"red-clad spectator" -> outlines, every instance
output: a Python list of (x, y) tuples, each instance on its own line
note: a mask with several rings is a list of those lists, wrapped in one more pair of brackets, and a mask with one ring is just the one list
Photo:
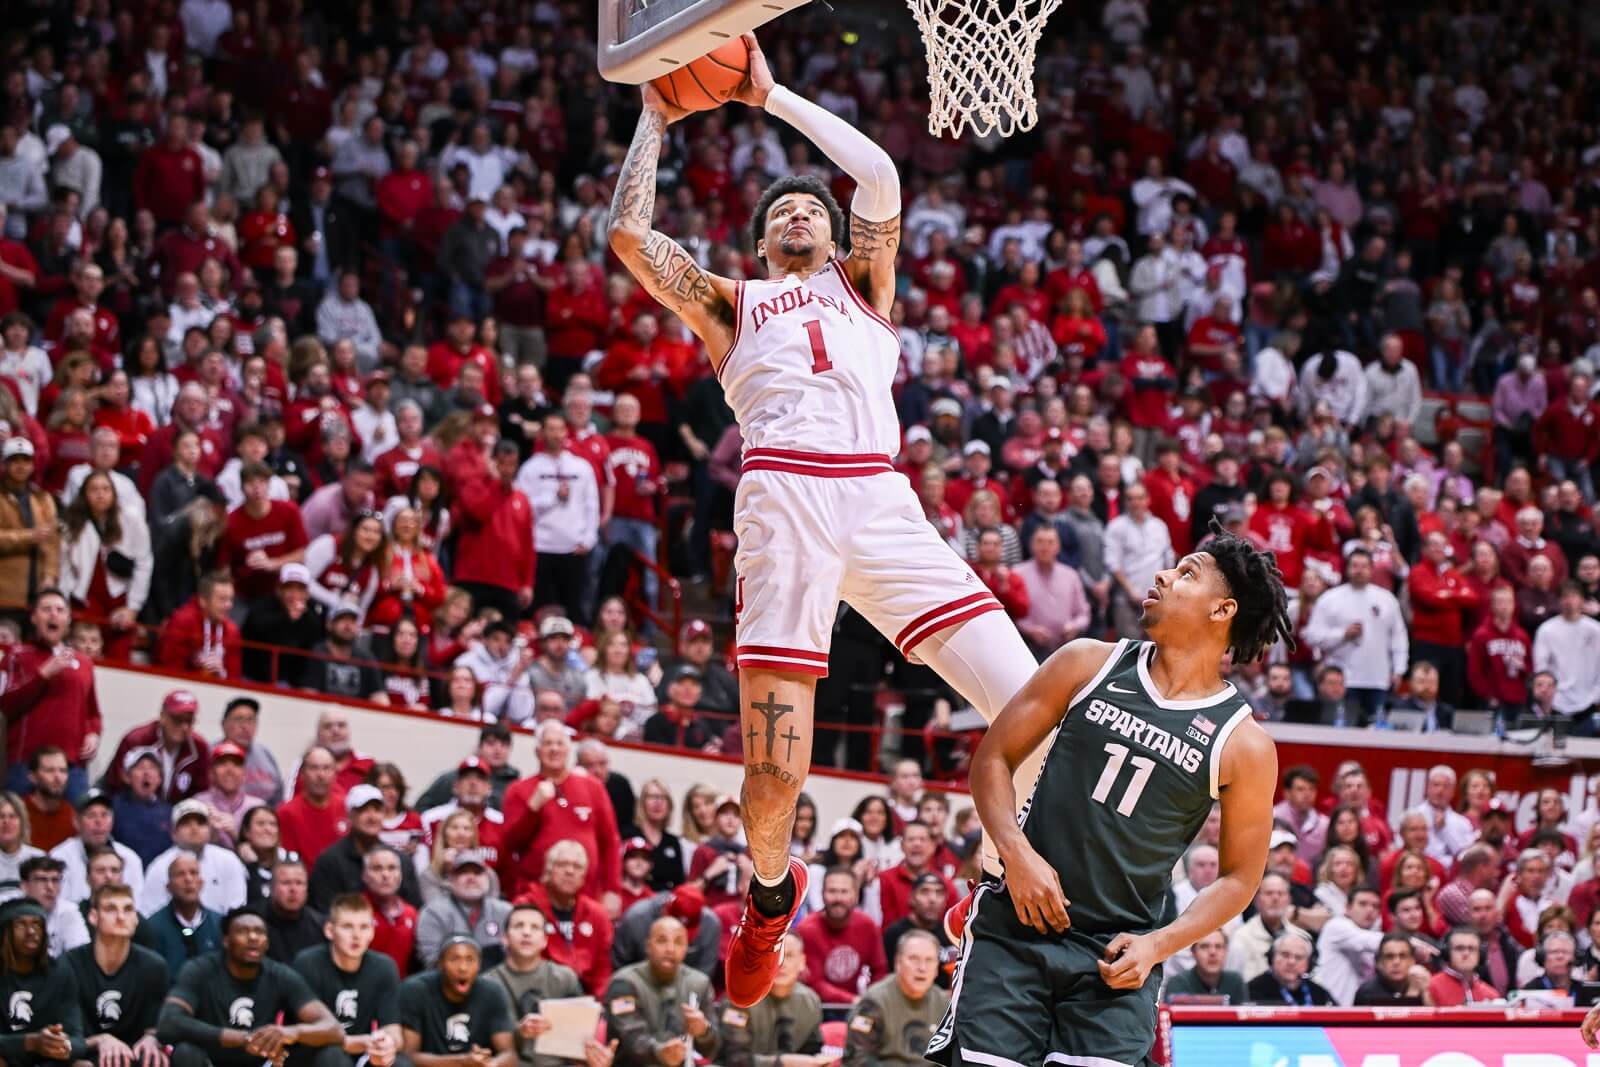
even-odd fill
[(1228, 294), (1219, 294), (1209, 311), (1194, 322), (1187, 333), (1187, 344), (1190, 362), (1208, 372), (1220, 372), (1223, 352), (1241, 343), (1241, 332), (1233, 317), (1235, 304)]
[(551, 845), (545, 857), (545, 868), (542, 883), (527, 886), (514, 900), (514, 906), (532, 905), (545, 917), (548, 940), (546, 954), (551, 961), (571, 968), (579, 977), (585, 990), (595, 997), (603, 996), (612, 974), (611, 947), (614, 935), (613, 921), (599, 901), (583, 891), (588, 871), (589, 857), (583, 845), (571, 840), (561, 840)]
[(1592, 376), (1574, 373), (1568, 380), (1568, 395), (1563, 401), (1550, 404), (1535, 423), (1533, 429), (1533, 445), (1541, 463), (1556, 480), (1569, 478), (1577, 482), (1586, 500), (1595, 499), (1591, 468), (1600, 458), (1600, 406), (1591, 399)]
[[(654, 846), (642, 836), (634, 836), (622, 844), (622, 871), (618, 889), (620, 903), (619, 915), (625, 915), (633, 905), (653, 897), (657, 891), (652, 882), (654, 859)], [(742, 899), (738, 903), (742, 909)]]
[(99, 747), (103, 726), (91, 660), (74, 652), (65, 642), (71, 623), (70, 607), (64, 595), (53, 590), (36, 596), (31, 615), (34, 636), (10, 649), (4, 664), (10, 685), (0, 696), (0, 709), (6, 717), (8, 770), (7, 788), (15, 792), (28, 790), (27, 767), (35, 752), (50, 745), (67, 752), (69, 763), (68, 799), (76, 800), (88, 789), (87, 766)]
[(422, 516), (418, 510), (407, 505), (392, 514), (387, 566), (377, 598), (366, 616), (370, 626), (388, 628), (409, 614), (424, 635), (430, 630), (434, 611), (444, 602), (447, 590), (445, 574), (437, 559), (422, 544)]
[[(272, 115), (277, 119), (277, 141), (281, 144), (312, 144), (321, 139), (329, 124), (332, 100), (332, 94), (314, 60), (315, 53), (306, 48), (295, 53), (294, 70), (283, 87), (274, 94)], [(273, 66), (281, 70), (281, 60)]]
[(500, 350), (519, 363), (542, 362), (546, 353), (543, 326), (545, 319), (545, 289), (547, 284), (526, 252), (527, 231), (519, 225), (507, 234), (505, 254), (490, 260), (485, 270), (484, 288), (492, 297), (494, 314), (501, 331)]
[[(689, 879), (701, 886), (707, 906), (714, 908), (744, 899), (741, 874), (751, 869), (747, 848), (741, 841), (740, 805), (736, 797), (725, 794), (716, 799), (711, 834), (694, 849), (688, 872)], [(674, 671), (675, 681), (683, 676)], [(680, 725), (680, 738), (684, 732)]]
[(285, 439), (288, 446), (301, 454), (313, 469), (324, 459), (324, 444), (327, 433), (338, 433), (340, 424), (351, 440), (351, 455), (359, 454), (360, 439), (350, 415), (333, 387), (332, 370), (327, 362), (319, 360), (306, 367), (295, 398), (284, 414)]
[(118, 450), (117, 466), (130, 466), (137, 461), (155, 430), (155, 426), (148, 413), (132, 406), (131, 382), (126, 371), (118, 368), (109, 377), (98, 393), (99, 402), (95, 409), (94, 424), (97, 430), (107, 429), (115, 434)]
[(86, 390), (70, 386), (59, 395), (47, 420), (50, 459), (39, 474), (44, 488), (59, 496), (64, 488), (69, 470), (80, 464), (88, 463), (90, 459), (91, 399)]
[(375, 197), (379, 220), (379, 237), (386, 240), (411, 239), (417, 219), (424, 209), (434, 202), (434, 184), (428, 173), (417, 168), (419, 151), (416, 142), (407, 140), (400, 144), (393, 169), (376, 182)]
[(988, 444), (980, 440), (971, 440), (962, 449), (963, 459), (961, 475), (947, 481), (944, 493), (944, 503), (957, 515), (964, 514), (973, 495), (980, 491), (993, 492), (1001, 504), (1003, 520), (1009, 523), (1016, 520), (1010, 494), (1004, 485), (991, 477), (992, 457)]
[(257, 192), (255, 208), (243, 216), (238, 225), (239, 259), (245, 267), (262, 272), (271, 271), (278, 247), (295, 247), (297, 234), (289, 217), (282, 209), (278, 190), (271, 185), (265, 185)]
[(400, 896), (404, 873), (400, 854), (388, 848), (377, 848), (368, 853), (364, 860), (362, 880), (365, 896), (372, 905), (375, 929), (371, 950), (388, 956), (394, 960), (401, 976), (406, 976), (411, 969), (415, 943), (417, 910)]
[(1098, 315), (1103, 309), (1103, 296), (1093, 273), (1085, 265), (1083, 247), (1081, 240), (1072, 239), (1067, 243), (1064, 263), (1047, 274), (1043, 283), (1051, 306), (1059, 305), (1069, 292), (1076, 290), (1084, 293), (1094, 314)]
[(586, 374), (574, 374), (568, 382), (562, 400), (562, 413), (566, 419), (569, 431), (566, 450), (587, 461), (593, 471), (600, 493), (600, 508), (599, 521), (602, 528), (610, 521), (614, 510), (615, 494), (614, 476), (609, 461), (609, 448), (595, 421), (592, 383)]
[(1080, 288), (1070, 288), (1065, 295), (1062, 312), (1055, 317), (1051, 324), (1051, 336), (1058, 346), (1063, 363), (1077, 355), (1085, 364), (1093, 363), (1106, 345), (1108, 338), (1104, 327), (1092, 310), (1088, 293)]
[(501, 803), (506, 825), (500, 875), (507, 895), (513, 896), (542, 880), (547, 851), (555, 842), (571, 839), (583, 846), (590, 859), (584, 883), (584, 893), (603, 903), (614, 892), (620, 872), (620, 841), (615, 817), (604, 783), (571, 769), (571, 744), (564, 723), (546, 720), (536, 731), (539, 772), (509, 786)]
[[(490, 604), (500, 609), (505, 616), (515, 619), (532, 600), (535, 563), (532, 509), (525, 495), (513, 485), (520, 465), (517, 443), (504, 439), (496, 443), (491, 460), (478, 441), (469, 436), (457, 444), (446, 457), (446, 474), (455, 487), (455, 507), (452, 513), (460, 520), (453, 577), (456, 584), (471, 593), (476, 607)], [(494, 408), (487, 405), (478, 412), (474, 431), (499, 425)]]
[(1175, 440), (1164, 439), (1156, 446), (1156, 467), (1145, 474), (1144, 483), (1149, 492), (1151, 511), (1168, 526), (1175, 556), (1182, 557), (1190, 552), (1194, 505), (1198, 490), (1193, 479), (1183, 473), (1180, 466), (1182, 449)]
[(611, 344), (604, 359), (596, 370), (595, 382), (600, 388), (635, 397), (641, 406), (639, 422), (647, 426), (664, 429), (668, 420), (668, 384), (674, 369), (669, 365), (670, 347), (660, 336), (658, 319), (652, 311), (641, 312), (633, 321), (629, 335)]
[(192, 205), (204, 200), (206, 189), (204, 165), (199, 153), (189, 144), (189, 121), (186, 115), (179, 113), (168, 116), (165, 136), (161, 142), (144, 149), (133, 174), (133, 196), (136, 207), (151, 210), (158, 224), (175, 225), (183, 221)]
[(442, 470), (444, 460), (431, 440), (423, 436), (424, 416), (420, 406), (412, 399), (402, 399), (394, 407), (398, 444), (379, 455), (373, 464), (375, 480), (375, 496), (380, 500), (406, 495), (418, 470), (425, 466)]
[(794, 931), (805, 947), (807, 969), (803, 980), (823, 1001), (833, 1003), (853, 1003), (866, 988), (888, 972), (888, 964), (883, 951), (881, 926), (858, 907), (859, 889), (856, 875), (846, 868), (825, 872), (821, 893), (823, 908), (808, 915), (795, 926)]
[(1408, 584), (1413, 615), (1411, 629), (1411, 661), (1428, 660), (1440, 670), (1440, 701), (1458, 705), (1466, 670), (1464, 612), (1477, 606), (1476, 593), (1448, 560), (1449, 540), (1445, 534), (1437, 531), (1425, 537), (1422, 558), (1410, 572)]
[(94, 326), (92, 350), (102, 368), (113, 366), (122, 353), (121, 322), (111, 310), (98, 304), (105, 287), (104, 272), (95, 263), (80, 263), (72, 274), (74, 293), (56, 300), (45, 327), (45, 337), (51, 341), (61, 341), (68, 316), (79, 310), (85, 310), (92, 316)]
[(1482, 937), (1473, 929), (1456, 929), (1448, 935), (1442, 969), (1429, 980), (1425, 995), (1426, 1003), (1437, 1008), (1461, 1007), (1504, 1000), (1502, 992), (1478, 976), (1482, 952)]
[(1016, 281), (1001, 288), (991, 303), (989, 311), (991, 319), (1007, 315), (1013, 306), (1022, 306), (1031, 320), (1043, 323), (1049, 320), (1050, 300), (1046, 291), (1040, 287), (1040, 268), (1038, 262), (1030, 260), (1024, 263)]
[(182, 216), (182, 225), (169, 230), (157, 239), (151, 258), (151, 269), (161, 286), (163, 294), (169, 298), (174, 295), (179, 278), (186, 274), (198, 274), (207, 259), (216, 259), (231, 278), (239, 278), (241, 269), (231, 248), (212, 228), (208, 206), (203, 201), (192, 204)]
[(314, 868), (317, 856), (349, 832), (349, 822), (344, 792), (335, 787), (335, 760), (333, 754), (321, 745), (312, 745), (305, 754), (300, 765), (300, 790), (277, 809), (280, 826), (280, 849), (299, 853), (301, 860)]
[(1530, 504), (1519, 509), (1515, 516), (1515, 536), (1502, 547), (1499, 556), (1500, 568), (1513, 586), (1520, 589), (1529, 586), (1528, 569), (1532, 558), (1542, 556), (1550, 562), (1553, 576), (1552, 584), (1557, 587), (1568, 578), (1568, 561), (1563, 548), (1542, 537), (1545, 520), (1544, 514), (1537, 506)]
[(560, 386), (586, 354), (601, 347), (608, 328), (610, 316), (602, 290), (594, 281), (594, 276), (588, 264), (582, 260), (566, 263), (562, 282), (549, 292), (546, 308), (546, 342), (550, 359), (568, 361), (568, 373), (557, 375), (555, 366), (551, 368), (552, 384)]
[(919, 822), (909, 822), (904, 825), (900, 838), (903, 855), (902, 862), (879, 873), (878, 880), (880, 907), (883, 927), (888, 927), (910, 914), (912, 895), (919, 877), (930, 873), (939, 878), (944, 884), (948, 899), (954, 900), (957, 896), (952, 883), (933, 867), (939, 845), (931, 828)]
[(428, 351), (428, 374), (439, 388), (447, 391), (454, 388), (463, 365), (471, 364), (483, 371), (484, 399), (497, 406), (501, 401), (500, 364), (494, 353), (475, 341), (476, 324), (470, 316), (458, 314), (450, 316), (446, 338), (432, 344)]
[(33, 292), (41, 273), (40, 266), (27, 245), (4, 236), (7, 213), (7, 205), (0, 201), (0, 317), (11, 314), (20, 309), (22, 294)]
[(126, 772), (141, 751), (156, 752), (163, 769), (162, 799), (172, 804), (210, 789), (210, 745), (193, 731), (199, 706), (197, 698), (190, 690), (178, 689), (168, 693), (163, 700), (158, 718), (133, 728), (121, 739), (106, 772), (105, 787), (115, 791), (126, 787)]
[(1127, 418), (1136, 428), (1146, 430), (1165, 430), (1171, 398), (1177, 387), (1177, 373), (1160, 352), (1155, 326), (1146, 325), (1139, 328), (1135, 336), (1133, 349), (1121, 359), (1121, 370), (1128, 390), (1125, 401)]
[(195, 470), (209, 479), (214, 479), (226, 460), (228, 452), (219, 434), (206, 423), (209, 401), (204, 387), (191, 381), (182, 386), (173, 405), (171, 421), (150, 435), (140, 460), (139, 469), (139, 489), (148, 495), (156, 476), (172, 463), (174, 441), (179, 432), (194, 431), (199, 439), (199, 454)]
[(238, 627), (229, 616), (236, 595), (233, 581), (226, 573), (203, 575), (199, 580), (195, 596), (172, 613), (163, 626), (159, 635), (155, 660), (157, 665), (172, 670), (201, 673), (216, 678), (241, 678), (241, 635)]
[(974, 572), (982, 583), (999, 601), (1006, 612), (1013, 620), (1025, 617), (1029, 610), (1028, 592), (1021, 575), (1003, 562), (1003, 539), (998, 529), (986, 529), (979, 533), (976, 542), (976, 557), (972, 562)]
[(1268, 278), (1287, 276), (1303, 276), (1317, 267), (1321, 256), (1321, 243), (1317, 233), (1304, 218), (1298, 214), (1293, 204), (1283, 201), (1277, 205), (1275, 220), (1267, 225), (1263, 242), (1261, 263), (1262, 273)]
[(1216, 136), (1206, 137), (1205, 145), (1201, 154), (1191, 159), (1183, 175), (1199, 195), (1203, 203), (1214, 211), (1232, 207), (1235, 202), (1235, 190), (1236, 172), (1234, 165), (1220, 153), (1220, 138)]
[(1249, 527), (1265, 548), (1275, 554), (1286, 588), (1298, 588), (1304, 569), (1304, 558), (1308, 549), (1335, 547), (1331, 527), (1323, 517), (1293, 503), (1294, 478), (1286, 472), (1277, 470), (1267, 480), (1267, 500), (1260, 504), (1250, 518)]
[(232, 574), (237, 594), (247, 602), (271, 595), (277, 582), (278, 571), (283, 565), (302, 561), (308, 541), (299, 507), (291, 501), (270, 499), (273, 474), (264, 464), (250, 463), (241, 468), (240, 477), (244, 502), (228, 514), (218, 548), (217, 564)]
[(1499, 586), (1489, 596), (1489, 616), (1472, 635), (1467, 650), (1468, 683), (1472, 693), (1491, 708), (1519, 709), (1527, 704), (1533, 659), (1531, 637), (1517, 624), (1515, 594), (1509, 586)]

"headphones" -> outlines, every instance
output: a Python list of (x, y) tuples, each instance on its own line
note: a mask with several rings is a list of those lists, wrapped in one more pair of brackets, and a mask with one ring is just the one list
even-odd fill
[(1307, 977), (1314, 972), (1318, 962), (1318, 952), (1316, 942), (1310, 935), (1295, 928), (1287, 928), (1273, 937), (1268, 947), (1266, 957), (1269, 970), (1274, 966), (1276, 953), (1280, 943), (1291, 938), (1305, 945), (1309, 951), (1306, 973)]
[(1561, 929), (1554, 929), (1547, 932), (1534, 949), (1534, 961), (1542, 969), (1546, 964), (1546, 947), (1553, 939), (1564, 938), (1568, 940), (1572, 947), (1575, 956), (1578, 948), (1576, 938), (1571, 934)]

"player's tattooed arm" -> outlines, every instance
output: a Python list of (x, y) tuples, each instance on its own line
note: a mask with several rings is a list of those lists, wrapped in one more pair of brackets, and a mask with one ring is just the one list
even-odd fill
[(867, 298), (875, 309), (887, 316), (893, 301), (895, 285), (895, 265), (901, 243), (901, 217), (897, 215), (885, 221), (875, 222), (852, 215), (849, 228), (850, 252), (845, 266), (852, 282)]
[(633, 141), (617, 179), (608, 231), (611, 246), (643, 287), (662, 304), (676, 314), (707, 344), (713, 359), (720, 359), (732, 341), (733, 306), (718, 290), (717, 281), (730, 284), (707, 273), (682, 246), (653, 227), (658, 161), (669, 117), (661, 110), (647, 105), (642, 115)]

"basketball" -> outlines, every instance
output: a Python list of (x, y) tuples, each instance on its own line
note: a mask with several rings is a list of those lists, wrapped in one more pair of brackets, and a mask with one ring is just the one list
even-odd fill
[(742, 39), (734, 38), (706, 55), (667, 75), (655, 79), (653, 83), (670, 104), (686, 110), (695, 111), (713, 109), (727, 102), (747, 76), (749, 69), (749, 49)]

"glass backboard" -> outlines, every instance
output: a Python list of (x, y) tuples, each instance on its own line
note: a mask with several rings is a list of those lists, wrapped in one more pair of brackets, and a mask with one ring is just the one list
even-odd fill
[(598, 60), (600, 74), (610, 81), (637, 84), (662, 76), (704, 55), (728, 41), (804, 4), (810, 0), (600, 0)]

